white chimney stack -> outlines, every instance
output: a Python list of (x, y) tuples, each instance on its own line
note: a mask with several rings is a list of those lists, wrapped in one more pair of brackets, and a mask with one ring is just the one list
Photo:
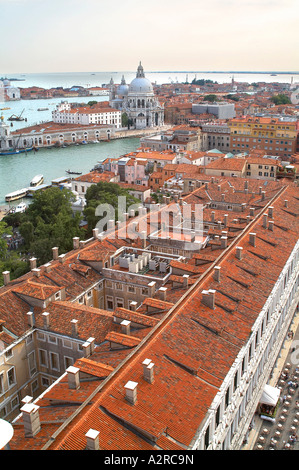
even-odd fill
[(207, 290), (203, 290), (202, 293), (202, 302), (207, 306), (212, 309), (216, 308), (215, 307), (215, 295), (216, 291), (211, 289)]
[(236, 249), (236, 255), (237, 259), (241, 260), (242, 258), (242, 254), (243, 248), (239, 246), (237, 246)]
[(130, 328), (131, 322), (127, 320), (123, 320), (121, 323), (122, 331), (122, 333), (126, 335), (130, 335)]
[(256, 242), (256, 233), (250, 233), (249, 236), (249, 241), (250, 245), (254, 246), (255, 248)]
[(217, 280), (215, 281), (220, 282), (220, 275), (221, 267), (219, 266), (215, 266), (214, 271), (214, 280)]
[(30, 261), (30, 269), (32, 270), (36, 268), (37, 266), (37, 259), (35, 257), (31, 257), (29, 261)]
[(50, 324), (50, 314), (47, 312), (46, 312), (42, 313), (42, 314), (44, 322), (44, 328), (47, 329), (49, 328)]
[(71, 320), (72, 332), (72, 336), (75, 336), (75, 338), (78, 334), (78, 320), (74, 319)]
[(33, 437), (39, 432), (41, 428), (39, 414), (39, 406), (36, 405), (32, 403), (27, 403), (19, 410), (22, 412), (24, 425), (25, 437)]
[(80, 238), (78, 237), (73, 237), (73, 248), (74, 250), (79, 249), (80, 243)]
[(5, 271), (1, 274), (3, 274), (4, 285), (7, 285), (10, 281), (10, 271)]
[(93, 429), (89, 429), (89, 431), (85, 434), (86, 440), (86, 450), (100, 450), (99, 443), (99, 431), (97, 431)]
[(67, 374), (68, 382), (69, 389), (74, 389), (76, 390), (80, 388), (80, 379), (79, 377), (80, 369), (73, 366), (71, 366), (66, 369)]
[(58, 247), (53, 247), (52, 250), (53, 260), (57, 260), (58, 258)]
[(145, 359), (142, 364), (143, 366), (143, 374), (144, 380), (148, 382), (149, 383), (153, 383), (154, 379), (154, 363), (149, 359)]
[(134, 405), (136, 403), (137, 399), (137, 389), (138, 383), (132, 381), (128, 381), (124, 387), (126, 391), (126, 400), (130, 403)]

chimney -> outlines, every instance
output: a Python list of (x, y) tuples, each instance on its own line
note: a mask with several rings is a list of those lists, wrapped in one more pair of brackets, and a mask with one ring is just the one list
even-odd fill
[(268, 207), (268, 214), (270, 218), (273, 218), (273, 215), (274, 207), (270, 206), (272, 207)]
[(284, 203), (284, 207), (288, 207), (288, 200), (285, 200)]
[(250, 216), (253, 217), (254, 217), (254, 213), (255, 209), (254, 208), (250, 208)]
[(44, 322), (44, 328), (47, 329), (49, 328), (50, 324), (50, 314), (47, 312), (46, 312), (42, 313), (42, 314)]
[(220, 238), (221, 242), (221, 248), (223, 249), (227, 248), (227, 236), (223, 236)]
[(225, 214), (224, 217), (224, 227), (227, 227), (228, 218), (228, 214)]
[(90, 344), (90, 354), (93, 354), (95, 346), (95, 338), (93, 337), (91, 337), (87, 339), (87, 342), (91, 343)]
[(219, 266), (215, 266), (214, 271), (214, 275), (213, 277), (215, 281), (220, 282), (220, 273), (221, 267)]
[(221, 201), (224, 202), (225, 200), (225, 195), (223, 192), (221, 195)]
[(263, 217), (263, 227), (266, 228), (267, 228), (268, 214), (264, 214)]
[(52, 250), (53, 260), (57, 260), (58, 258), (58, 247), (53, 247)]
[(126, 400), (130, 403), (134, 405), (136, 403), (137, 399), (137, 389), (138, 383), (132, 381), (128, 381), (124, 387), (125, 387), (126, 393)]
[(261, 196), (262, 194), (262, 200), (265, 200), (265, 193), (266, 195), (265, 191), (262, 191)]
[(89, 429), (89, 431), (85, 434), (86, 440), (86, 450), (100, 450), (99, 443), (99, 431), (93, 430), (94, 429)]
[(183, 286), (184, 288), (188, 288), (188, 285), (189, 275), (185, 274), (183, 276)]
[(211, 221), (214, 222), (215, 222), (215, 211), (212, 211), (211, 214)]
[(51, 264), (50, 263), (46, 263), (44, 266), (46, 274), (47, 272), (48, 274), (51, 270)]
[(236, 249), (236, 255), (237, 259), (241, 260), (242, 258), (242, 252), (243, 248), (239, 246), (237, 246)]
[(61, 264), (63, 264), (65, 260), (65, 256), (67, 255), (64, 254), (60, 254), (62, 255), (58, 255), (60, 256), (58, 257)]
[(34, 315), (33, 312), (29, 311), (30, 312), (27, 312), (28, 319), (28, 323), (30, 327), (34, 327), (35, 323), (34, 319)]
[(37, 266), (37, 259), (35, 257), (31, 257), (29, 261), (30, 261), (30, 270), (32, 270), (36, 268)]
[(71, 366), (66, 369), (68, 381), (69, 390), (70, 389), (78, 390), (80, 387), (80, 379), (79, 377), (80, 369), (76, 367), (72, 366)]
[(149, 359), (145, 359), (142, 364), (143, 366), (143, 379), (149, 383), (153, 383), (154, 379), (154, 363)]
[(155, 289), (156, 283), (157, 282), (153, 281), (148, 284), (149, 290), (149, 297), (152, 298), (153, 298), (155, 294)]
[(207, 290), (203, 290), (202, 293), (202, 302), (207, 306), (212, 309), (216, 308), (215, 307), (215, 295), (216, 291), (211, 289)]
[(136, 311), (137, 307), (137, 303), (136, 301), (132, 301), (131, 303), (130, 301), (130, 310), (132, 311)]
[(32, 403), (27, 403), (19, 410), (22, 412), (24, 425), (25, 437), (33, 437), (39, 432), (41, 428), (39, 414), (39, 406), (36, 405)]
[(131, 322), (127, 320), (123, 320), (121, 323), (122, 331), (122, 333), (126, 335), (130, 335), (130, 328)]
[(248, 190), (248, 181), (246, 180), (244, 184), (244, 189), (247, 190)]
[(159, 295), (161, 300), (166, 301), (166, 298), (167, 288), (163, 287), (160, 287), (159, 290)]
[(72, 336), (75, 336), (75, 338), (78, 334), (78, 320), (74, 319), (72, 319), (71, 322), (72, 332)]
[(32, 271), (33, 275), (36, 277), (40, 277), (41, 271), (41, 270), (37, 268), (33, 268)]
[(87, 341), (85, 342), (84, 342), (82, 346), (84, 353), (84, 357), (89, 357), (91, 353), (91, 346), (89, 342)]
[(3, 275), (4, 285), (7, 285), (10, 281), (10, 271), (6, 271), (2, 272)]
[(273, 231), (274, 229), (274, 220), (270, 220), (272, 221), (269, 221), (269, 223), (268, 227), (270, 231)]
[(73, 237), (73, 249), (75, 250), (79, 249), (80, 242), (80, 238), (78, 237)]
[(33, 398), (34, 397), (32, 397), (28, 395), (26, 396), (20, 401), (24, 404), (28, 404), (32, 402)]
[(93, 238), (96, 239), (98, 238), (99, 230), (98, 228), (95, 228), (92, 230)]
[(256, 245), (256, 233), (250, 233), (249, 236), (249, 244), (255, 247)]
[(141, 234), (142, 248), (144, 249), (146, 248), (147, 240), (147, 235), (146, 231), (142, 231)]

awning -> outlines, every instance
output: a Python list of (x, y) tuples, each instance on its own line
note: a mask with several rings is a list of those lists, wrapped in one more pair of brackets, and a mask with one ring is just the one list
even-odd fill
[(266, 384), (263, 391), (260, 401), (261, 404), (265, 404), (271, 406), (276, 406), (277, 403), (280, 395), (280, 389), (271, 386), (267, 384)]

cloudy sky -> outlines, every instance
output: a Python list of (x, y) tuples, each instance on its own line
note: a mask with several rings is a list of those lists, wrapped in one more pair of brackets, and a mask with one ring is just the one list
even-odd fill
[(136, 69), (136, 64), (141, 60), (148, 71), (192, 70), (203, 71), (211, 70), (258, 71), (299, 71), (299, 0), (120, 0), (0, 0), (1, 45), (0, 50), (0, 75), (4, 73), (109, 71), (128, 71)]

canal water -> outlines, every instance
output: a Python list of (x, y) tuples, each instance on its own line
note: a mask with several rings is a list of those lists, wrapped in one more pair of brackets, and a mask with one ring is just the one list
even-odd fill
[(53, 179), (67, 176), (66, 170), (82, 172), (83, 175), (88, 172), (99, 162), (108, 157), (118, 157), (135, 150), (140, 146), (140, 138), (126, 138), (124, 139), (116, 139), (109, 142), (102, 142), (76, 146), (71, 146), (64, 148), (41, 149), (36, 152), (33, 151), (21, 154), (8, 156), (0, 156), (0, 205), (5, 205), (5, 195), (11, 192), (28, 187), (33, 177), (38, 174), (44, 174), (44, 184), (50, 184)]

